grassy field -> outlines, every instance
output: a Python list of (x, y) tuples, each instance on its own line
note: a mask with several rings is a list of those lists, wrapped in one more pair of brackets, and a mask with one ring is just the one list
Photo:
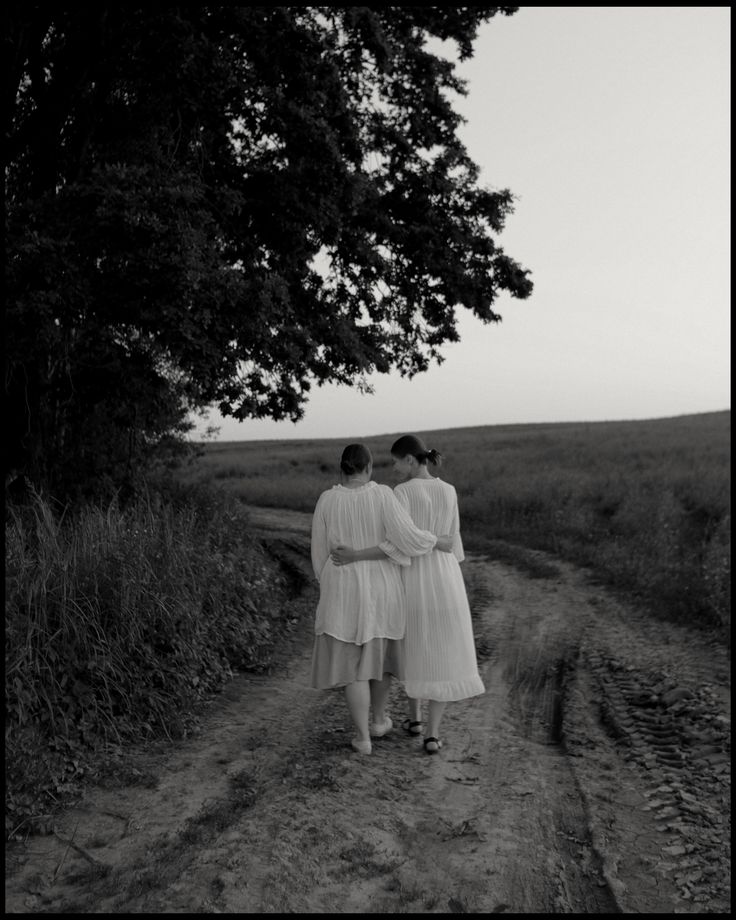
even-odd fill
[[(498, 551), (506, 543), (542, 550), (590, 568), (601, 581), (636, 598), (654, 614), (695, 625), (716, 626), (726, 635), (730, 624), (730, 411), (653, 420), (494, 426), (415, 432), (444, 455), (439, 475), (457, 488), (464, 541), (469, 549)], [(338, 481), (338, 463), (345, 439), (229, 442), (206, 445), (185, 476), (191, 481), (215, 482), (244, 502), (311, 512), (320, 493)], [(389, 448), (399, 433), (362, 439), (374, 452), (374, 480), (393, 485)]]

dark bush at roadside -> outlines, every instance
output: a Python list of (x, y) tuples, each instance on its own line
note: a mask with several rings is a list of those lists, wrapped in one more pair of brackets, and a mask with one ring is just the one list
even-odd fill
[(90, 505), (71, 511), (55, 508), (38, 494), (23, 505), (6, 509), (6, 834), (32, 826), (34, 820), (78, 792), (91, 763), (129, 743), (155, 737), (184, 737), (191, 727), (196, 704), (222, 686), (236, 669), (259, 670), (269, 666), (276, 639), (290, 630), (287, 589), (282, 572), (248, 530), (236, 505), (208, 488), (171, 488), (149, 493), (127, 507)]

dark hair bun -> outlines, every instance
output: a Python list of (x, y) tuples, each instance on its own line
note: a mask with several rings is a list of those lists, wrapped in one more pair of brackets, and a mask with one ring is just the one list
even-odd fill
[(347, 475), (352, 475), (364, 471), (372, 461), (372, 456), (368, 448), (361, 444), (357, 443), (348, 445), (343, 452), (340, 463), (340, 467), (343, 473)]
[(434, 465), (436, 466), (440, 465), (442, 456), (437, 450), (433, 449), (428, 449), (426, 452), (426, 459)]

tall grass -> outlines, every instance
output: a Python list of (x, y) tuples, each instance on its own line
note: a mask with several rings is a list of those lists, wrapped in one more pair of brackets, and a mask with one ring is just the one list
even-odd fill
[(57, 512), (39, 495), (23, 508), (9, 507), (6, 522), (6, 821), (17, 824), (72, 791), (84, 770), (86, 753), (98, 747), (156, 735), (177, 736), (186, 733), (195, 703), (230, 677), (234, 667), (259, 668), (268, 664), (274, 640), (285, 631), (286, 607), (282, 573), (250, 536), (241, 514), (212, 492), (202, 491), (174, 501), (153, 495), (122, 511), (114, 502), (105, 508), (87, 506), (72, 515)]
[[(416, 432), (446, 457), (438, 475), (457, 486), (464, 538), (468, 548), (487, 549), (492, 541), (504, 541), (550, 552), (570, 561), (590, 567), (599, 579), (635, 597), (656, 615), (702, 626), (718, 626), (727, 634), (730, 618), (730, 411), (647, 421), (499, 426)], [(338, 461), (347, 439), (247, 442), (209, 445), (191, 474), (205, 481), (214, 479), (244, 502), (312, 511), (320, 492), (338, 481)], [(388, 449), (399, 434), (363, 439), (374, 454), (374, 480), (394, 485)]]

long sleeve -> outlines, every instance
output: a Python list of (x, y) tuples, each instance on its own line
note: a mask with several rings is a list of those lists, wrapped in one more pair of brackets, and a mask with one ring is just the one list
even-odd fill
[(311, 559), (316, 578), (320, 580), (321, 574), (325, 564), (329, 556), (329, 548), (327, 534), (327, 526), (323, 511), (323, 501), (321, 495), (315, 508), (312, 520), (311, 545)]
[(449, 532), (454, 536), (453, 547), (453, 553), (458, 561), (461, 562), (465, 560), (464, 549), (460, 532), (459, 511), (456, 496), (453, 517), (452, 526)]
[(397, 565), (405, 567), (411, 565), (411, 560), (409, 556), (403, 553), (401, 553), (395, 545), (389, 541), (381, 541), (378, 545), (381, 550), (385, 553), (389, 560)]
[(409, 557), (424, 555), (435, 547), (438, 538), (432, 533), (417, 528), (405, 507), (401, 504), (393, 492), (387, 489), (384, 507), (384, 518), (387, 540), (380, 544), (381, 548), (397, 561), (395, 554), (388, 548), (390, 544), (402, 554)]
[[(409, 556), (403, 553), (389, 540), (380, 542), (379, 547), (388, 557), (391, 561), (398, 565), (405, 567), (411, 565), (411, 560)], [(399, 493), (394, 492), (395, 496), (401, 505), (405, 507), (408, 514), (408, 508), (404, 496)]]

